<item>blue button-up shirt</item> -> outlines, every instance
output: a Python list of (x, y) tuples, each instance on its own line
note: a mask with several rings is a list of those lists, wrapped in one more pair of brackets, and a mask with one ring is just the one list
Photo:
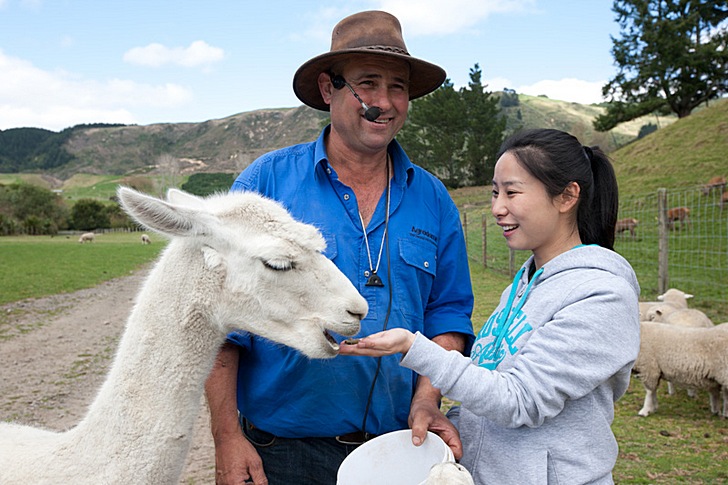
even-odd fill
[[(388, 234), (378, 273), (385, 287), (365, 286), (371, 269), (355, 194), (352, 189), (339, 181), (337, 174), (328, 163), (324, 143), (329, 128), (325, 128), (316, 142), (298, 145), (271, 152), (254, 161), (234, 182), (232, 190), (252, 190), (279, 201), (299, 220), (317, 226), (327, 242), (325, 253), (352, 282), (369, 304), (369, 313), (363, 321), (359, 337), (388, 328), (403, 327), (431, 338), (447, 332), (458, 332), (467, 335), (466, 350), (474, 339), (471, 321), (473, 298), (464, 238), (457, 208), (441, 182), (435, 177), (412, 163), (395, 140), (389, 148), (394, 170), (391, 188)], [(410, 404), (416, 384), (416, 375), (398, 364), (400, 356), (383, 357), (371, 403), (366, 406), (377, 366), (377, 358), (342, 356), (325, 360), (311, 360), (294, 350), (248, 334), (231, 334), (229, 339), (241, 347), (237, 395), (239, 411), (256, 427), (282, 437), (330, 437), (360, 430), (367, 407), (366, 432), (377, 434), (406, 428)], [(386, 196), (385, 190), (366, 229), (372, 262), (375, 267), (385, 228)]]

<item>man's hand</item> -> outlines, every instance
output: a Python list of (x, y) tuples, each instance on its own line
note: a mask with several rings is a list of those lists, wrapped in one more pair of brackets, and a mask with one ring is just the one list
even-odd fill
[(215, 462), (216, 466), (215, 481), (216, 485), (240, 485), (244, 484), (267, 485), (268, 481), (264, 472), (262, 460), (252, 444), (239, 432), (237, 436), (229, 435), (224, 442), (218, 441), (215, 445)]
[[(455, 427), (439, 408), (440, 393), (432, 387), (426, 377), (420, 376), (418, 383), (418, 390), (412, 402), (408, 421), (412, 431), (412, 441), (417, 447), (423, 443), (428, 430), (438, 435), (450, 448), (456, 460), (461, 459), (463, 451), (459, 433)], [(428, 381), (421, 384), (422, 379)]]

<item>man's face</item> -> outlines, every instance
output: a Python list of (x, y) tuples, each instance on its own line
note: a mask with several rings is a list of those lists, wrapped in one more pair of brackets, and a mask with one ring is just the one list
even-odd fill
[(405, 61), (379, 56), (357, 57), (344, 65), (341, 71), (334, 73), (342, 75), (368, 107), (376, 106), (380, 109), (381, 115), (374, 121), (368, 121), (364, 115), (365, 110), (347, 87), (337, 90), (329, 84), (322, 86), (322, 96), (330, 105), (333, 130), (348, 144), (360, 150), (380, 150), (388, 145), (405, 123), (409, 102), (409, 66)]

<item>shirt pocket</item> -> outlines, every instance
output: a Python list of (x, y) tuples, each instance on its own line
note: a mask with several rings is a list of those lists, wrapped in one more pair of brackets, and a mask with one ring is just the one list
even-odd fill
[(437, 259), (436, 246), (430, 243), (406, 239), (400, 239), (398, 246), (399, 253), (398, 270), (395, 279), (400, 309), (407, 318), (413, 320), (410, 325), (418, 325), (414, 330), (421, 330), (424, 314), (429, 300), (437, 270)]

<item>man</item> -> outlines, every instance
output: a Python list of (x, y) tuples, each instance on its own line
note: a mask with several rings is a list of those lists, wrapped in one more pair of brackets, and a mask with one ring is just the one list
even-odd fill
[[(370, 11), (347, 16), (333, 30), (331, 50), (304, 63), (294, 75), (293, 90), (307, 106), (331, 112), (331, 122), (315, 142), (290, 147), (264, 155), (244, 171), (233, 184), (233, 190), (254, 190), (282, 202), (297, 219), (316, 225), (327, 240), (326, 254), (350, 279), (369, 303), (369, 313), (362, 323), (361, 336), (400, 326), (424, 334), (444, 347), (463, 352), (474, 339), (470, 318), (473, 302), (465, 244), (458, 212), (443, 185), (432, 175), (412, 164), (394, 138), (405, 122), (409, 100), (430, 93), (442, 84), (446, 73), (437, 66), (408, 55), (398, 20), (386, 12)], [(336, 484), (336, 471), (347, 454), (372, 436), (411, 426), (414, 444), (421, 444), (428, 429), (439, 434), (458, 456), (463, 452), (457, 431), (439, 410), (440, 393), (425, 379), (401, 368), (394, 356), (377, 359), (354, 357), (310, 361), (292, 349), (281, 347), (250, 335), (232, 335), (221, 352), (206, 387), (216, 451), (216, 483)]]

